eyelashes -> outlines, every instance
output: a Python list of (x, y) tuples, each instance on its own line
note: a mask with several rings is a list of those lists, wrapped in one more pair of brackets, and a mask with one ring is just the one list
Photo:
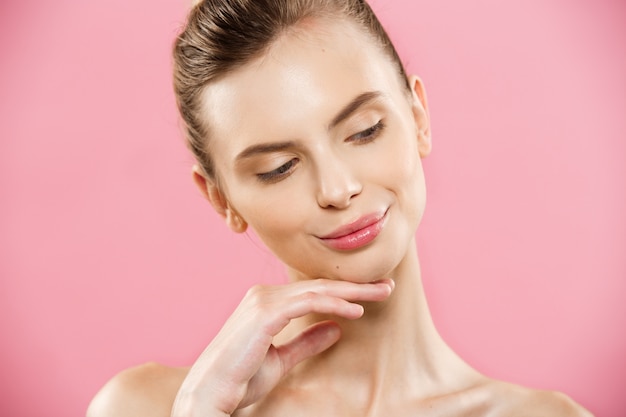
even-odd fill
[(293, 158), (284, 164), (273, 170), (268, 172), (264, 173), (257, 174), (257, 177), (260, 181), (268, 183), (275, 182), (279, 180), (283, 177), (287, 175), (291, 169), (295, 166), (298, 161), (298, 158)]
[[(299, 158), (293, 158), (271, 171), (255, 174), (258, 180), (264, 183), (272, 183), (277, 182), (289, 176), (299, 161)], [(355, 143), (359, 145), (363, 145), (374, 141), (382, 132), (385, 126), (382, 120), (379, 120), (376, 124), (370, 127), (347, 138), (346, 141)]]
[(348, 140), (354, 141), (360, 143), (367, 143), (372, 141), (377, 138), (384, 128), (385, 126), (382, 120), (380, 120), (373, 126), (350, 137)]

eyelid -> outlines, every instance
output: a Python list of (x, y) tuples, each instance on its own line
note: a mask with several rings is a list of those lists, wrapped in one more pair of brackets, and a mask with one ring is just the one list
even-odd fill
[[(368, 128), (350, 136), (347, 140), (353, 141), (359, 143), (368, 143), (376, 139), (385, 127), (385, 124), (382, 118), (378, 122)], [(366, 137), (358, 137), (363, 135)]]
[(299, 158), (292, 158), (275, 169), (262, 173), (256, 174), (256, 176), (261, 182), (268, 183), (276, 182), (290, 175), (293, 170), (293, 167), (299, 162)]

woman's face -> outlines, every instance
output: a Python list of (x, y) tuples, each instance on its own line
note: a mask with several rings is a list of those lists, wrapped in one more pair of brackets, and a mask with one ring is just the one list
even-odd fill
[(344, 21), (311, 20), (280, 37), (264, 55), (211, 84), (205, 91), (203, 106), (210, 132), (210, 149), (220, 187), (196, 174), (196, 181), (207, 190), (211, 201), (233, 229), (241, 232), (248, 224), (275, 254), (290, 267), (296, 278), (328, 278), (364, 282), (388, 276), (410, 249), (425, 205), (425, 188), (420, 158), (430, 151), (430, 142), (424, 96), (420, 81), (413, 78), (414, 91), (410, 95), (393, 62), (358, 27)]

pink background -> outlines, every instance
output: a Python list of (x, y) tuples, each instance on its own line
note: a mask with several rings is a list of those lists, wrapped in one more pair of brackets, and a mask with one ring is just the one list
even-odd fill
[[(283, 271), (253, 236), (232, 235), (197, 193), (190, 180), (191, 159), (184, 148), (170, 85), (170, 46), (189, 1), (82, 1), (6, 0), (0, 3), (0, 368), (0, 416), (82, 416), (91, 397), (108, 378), (125, 367), (152, 360), (174, 365), (191, 364), (252, 283), (283, 281)], [(410, 70), (421, 74), (429, 91), (435, 150), (425, 163), (429, 194), (428, 209), (418, 235), (426, 287), (435, 320), (445, 338), (475, 367), (487, 374), (526, 385), (564, 391), (601, 417), (624, 416), (626, 411), (626, 4), (621, 0), (440, 1), (374, 1)]]

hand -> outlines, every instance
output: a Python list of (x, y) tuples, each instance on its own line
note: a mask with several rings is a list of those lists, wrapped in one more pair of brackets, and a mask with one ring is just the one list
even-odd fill
[(193, 365), (178, 394), (173, 408), (172, 417), (221, 416), (232, 414), (236, 409), (252, 404), (270, 392), (284, 375), (296, 364), (329, 348), (341, 337), (338, 324), (328, 321), (314, 324), (288, 343), (281, 346), (273, 346), (273, 339), (291, 320), (312, 313), (327, 314), (349, 319), (356, 319), (362, 316), (364, 309), (354, 301), (381, 301), (387, 298), (393, 288), (393, 281), (385, 280), (374, 283), (361, 284), (323, 279), (319, 279), (276, 286), (256, 286), (251, 289), (214, 339)]

